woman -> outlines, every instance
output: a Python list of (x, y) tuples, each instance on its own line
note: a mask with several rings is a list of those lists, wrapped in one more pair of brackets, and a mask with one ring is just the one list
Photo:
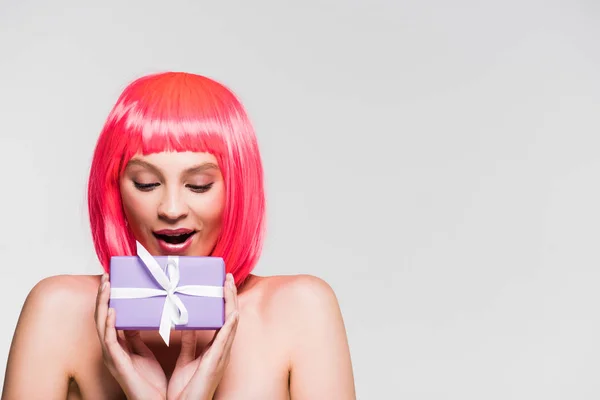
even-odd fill
[(210, 79), (189, 73), (171, 72), (141, 77), (127, 87), (112, 110), (97, 142), (88, 185), (89, 214), (96, 252), (106, 272), (112, 255), (135, 255), (135, 241), (139, 241), (152, 255), (223, 256), (228, 273), (225, 288), (226, 324), (218, 331), (172, 331), (168, 348), (156, 331), (115, 331), (115, 311), (108, 309), (110, 285), (106, 274), (99, 276), (57, 276), (41, 280), (27, 297), (17, 325), (9, 355), (2, 399), (17, 399), (214, 399), (355, 399), (352, 368), (342, 316), (333, 290), (322, 280), (308, 275), (261, 277), (250, 274), (262, 249), (265, 205), (262, 167), (256, 137), (242, 105), (226, 87)]

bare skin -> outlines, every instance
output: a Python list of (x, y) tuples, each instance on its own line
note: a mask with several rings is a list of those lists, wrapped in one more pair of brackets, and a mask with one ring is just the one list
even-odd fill
[[(240, 318), (229, 362), (214, 399), (355, 399), (352, 372), (344, 326), (333, 292), (323, 281), (311, 276), (288, 276), (262, 277), (252, 276), (238, 295)], [(3, 399), (43, 398), (48, 399), (125, 399), (122, 390), (103, 363), (101, 348), (94, 321), (95, 300), (100, 280), (100, 276), (56, 276), (40, 282), (32, 291), (25, 303), (11, 347), (5, 381)], [(155, 354), (165, 372), (169, 377), (181, 349), (180, 332), (174, 331), (168, 349), (156, 332), (142, 332), (143, 340)], [(214, 331), (199, 332), (198, 349), (202, 348), (212, 339)]]
[[(215, 331), (196, 331), (194, 351), (193, 341), (182, 339), (182, 331), (172, 331), (169, 348), (165, 345), (156, 331), (141, 331), (136, 348), (147, 347), (159, 363), (147, 364), (142, 360), (118, 371), (114, 368), (116, 357), (107, 357), (106, 342), (107, 332), (117, 334), (110, 326), (111, 316), (107, 311), (108, 296), (102, 297), (100, 276), (63, 275), (44, 279), (34, 287), (26, 299), (15, 332), (9, 355), (2, 399), (119, 399), (130, 398), (274, 399), (355, 399), (352, 367), (344, 324), (337, 300), (331, 287), (319, 278), (307, 275), (260, 277), (251, 274), (243, 285), (226, 295), (226, 314), (239, 316), (215, 335)], [(155, 256), (162, 253), (152, 232), (157, 229), (187, 227), (197, 231), (185, 255), (207, 255), (218, 235), (223, 204), (222, 178), (217, 168), (193, 168), (215, 162), (214, 157), (206, 153), (161, 153), (137, 158), (141, 163), (131, 163), (121, 181), (123, 205), (129, 224), (137, 239)], [(213, 339), (217, 358), (224, 361), (215, 370), (202, 354)], [(187, 374), (183, 364), (176, 364), (184, 358), (189, 370), (209, 371), (202, 376)], [(169, 397), (165, 388), (176, 388)]]

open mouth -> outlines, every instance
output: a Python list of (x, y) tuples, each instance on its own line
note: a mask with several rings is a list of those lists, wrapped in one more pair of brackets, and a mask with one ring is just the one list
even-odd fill
[(175, 244), (173, 245), (181, 244), (185, 243), (188, 239), (196, 233), (196, 231), (190, 231), (183, 233), (161, 233), (153, 232), (154, 236), (158, 239), (163, 241), (169, 244)]

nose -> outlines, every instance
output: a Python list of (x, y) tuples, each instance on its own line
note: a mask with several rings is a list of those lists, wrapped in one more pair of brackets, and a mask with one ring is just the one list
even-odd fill
[(176, 189), (172, 190), (166, 190), (164, 195), (158, 208), (158, 212), (159, 218), (166, 220), (170, 222), (175, 222), (182, 219), (186, 217), (188, 213), (188, 208), (181, 193)]

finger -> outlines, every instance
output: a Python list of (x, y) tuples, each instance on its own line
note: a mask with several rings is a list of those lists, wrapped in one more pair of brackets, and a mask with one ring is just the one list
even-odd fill
[(229, 354), (224, 354), (225, 346), (229, 338), (233, 336), (238, 317), (237, 311), (233, 311), (228, 317), (222, 328), (216, 333), (211, 345), (203, 356), (201, 362), (192, 379), (189, 386), (191, 391), (200, 390), (195, 388), (205, 383), (207, 379), (215, 379), (209, 377), (213, 377), (223, 372), (223, 360), (228, 360)]
[(231, 273), (231, 285), (233, 302), (235, 306), (235, 309), (238, 309), (238, 304), (237, 287), (234, 276)]
[(227, 274), (224, 291), (225, 303), (225, 315), (228, 317), (232, 312), (236, 310), (236, 302), (234, 290), (235, 286), (232, 275), (231, 274)]
[(233, 311), (227, 318), (226, 322), (223, 326), (216, 334), (207, 352), (206, 356), (212, 360), (212, 361), (217, 362), (221, 359), (225, 349), (227, 343), (230, 336), (233, 337), (237, 327), (238, 315), (238, 311)]
[(115, 310), (111, 308), (107, 314), (104, 341), (104, 346), (112, 364), (120, 370), (126, 366), (128, 361), (128, 355), (119, 342), (115, 326), (116, 314)]
[(108, 275), (104, 274), (102, 278), (100, 283), (96, 301), (95, 318), (97, 331), (99, 336), (102, 341), (104, 340), (106, 323), (108, 310), (108, 300), (110, 291), (109, 288)]
[(211, 348), (215, 342), (218, 336), (222, 336), (227, 334), (227, 332), (219, 333), (224, 329), (227, 322), (232, 316), (233, 313), (238, 311), (237, 308), (237, 303), (236, 288), (233, 276), (230, 272), (226, 276), (226, 281), (224, 286), (225, 306), (226, 323), (219, 329), (215, 333), (211, 341), (208, 343), (207, 348)]
[(132, 348), (132, 344), (128, 341), (127, 341), (123, 331), (121, 331), (117, 330), (117, 341), (128, 354), (133, 354), (134, 352)]
[(194, 330), (183, 330), (181, 334), (181, 348), (179, 356), (177, 360), (177, 365), (186, 365), (192, 361), (196, 358), (197, 332)]
[(232, 346), (237, 330), (239, 323), (239, 314), (236, 310), (232, 317), (234, 319), (231, 330), (227, 336), (226, 342), (222, 353), (220, 359), (220, 363), (226, 362), (229, 358), (231, 351)]
[(235, 303), (235, 307), (239, 312), (238, 294), (237, 286), (234, 280), (232, 278), (233, 284), (233, 288)]
[(106, 274), (103, 274), (101, 277), (100, 281), (98, 286), (96, 299), (95, 302), (95, 308), (94, 319), (98, 318), (97, 317), (97, 309), (100, 302), (99, 303), (101, 293), (103, 288), (103, 285), (106, 279), (106, 277), (105, 279)]
[(206, 344), (202, 350), (201, 355), (204, 356), (212, 347), (216, 339), (217, 338), (222, 327), (221, 327), (214, 332), (213, 336), (210, 341)]
[(150, 349), (143, 341), (139, 330), (123, 330), (125, 340), (129, 345), (133, 353), (146, 357), (155, 358), (154, 353)]
[(215, 332), (212, 339), (209, 341), (203, 350), (203, 354), (208, 352), (213, 346), (217, 338), (221, 335), (220, 333), (225, 327), (233, 312), (237, 310), (235, 297), (235, 286), (233, 276), (231, 273), (227, 273), (224, 285), (225, 312), (226, 321), (223, 326), (217, 330)]

